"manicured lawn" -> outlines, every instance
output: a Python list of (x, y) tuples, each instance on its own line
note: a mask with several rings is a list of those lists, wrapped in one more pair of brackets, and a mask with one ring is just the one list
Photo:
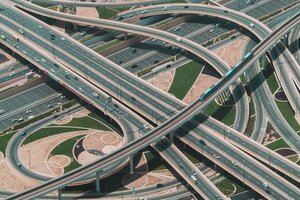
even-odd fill
[(255, 109), (254, 103), (252, 99), (253, 98), (250, 98), (249, 109), (250, 109), (249, 112), (250, 117), (255, 114), (256, 114)]
[(74, 137), (63, 142), (54, 148), (50, 154), (50, 156), (61, 155), (65, 155), (71, 158), (71, 164), (64, 168), (65, 172), (65, 173), (74, 169), (80, 166), (80, 165), (75, 159), (73, 156), (73, 148), (77, 142), (79, 140), (86, 135), (80, 135), (75, 137)]
[(227, 125), (231, 126), (234, 122), (235, 116), (235, 106), (231, 106), (227, 105), (228, 106), (222, 106), (218, 105), (214, 100), (212, 103), (205, 108), (205, 112), (209, 115), (220, 121), (221, 121)]
[(288, 144), (282, 139), (280, 139), (278, 140), (273, 142), (265, 146), (272, 150), (275, 150), (281, 148), (289, 148)]
[(117, 133), (121, 135), (122, 135), (122, 131), (120, 127), (119, 128), (118, 124), (111, 120), (107, 117), (103, 117), (98, 110), (94, 110), (89, 114), (87, 115), (101, 122), (113, 130)]
[(43, 128), (35, 132), (29, 136), (24, 140), (23, 145), (25, 145), (29, 143), (46, 137), (54, 135), (69, 132), (76, 131), (87, 130), (85, 129), (78, 128), (60, 127), (50, 127), (46, 128)]
[(99, 16), (99, 18), (108, 19), (114, 17), (118, 12), (116, 10), (108, 8), (102, 7), (98, 7), (97, 9)]
[(91, 128), (101, 130), (109, 131), (110, 129), (102, 123), (99, 122), (92, 118), (88, 116), (84, 116), (86, 117), (78, 118), (73, 118), (72, 121), (66, 124), (63, 125), (66, 126), (73, 126), (78, 127)]
[(295, 115), (295, 114), (290, 105), (288, 102), (280, 102), (276, 101), (276, 103), (279, 109), (286, 120), (289, 124), (296, 132), (300, 130), (300, 126), (294, 117)]
[(275, 74), (273, 69), (268, 62), (266, 62), (264, 70), (262, 72), (272, 93), (273, 94), (279, 87), (278, 83), (276, 79)]
[(0, 153), (1, 151), (4, 155), (5, 157), (6, 153), (6, 148), (9, 141), (17, 131), (13, 131), (13, 132), (0, 136)]
[(169, 92), (176, 96), (177, 98), (182, 100), (186, 95), (194, 83), (197, 78), (203, 67), (203, 64), (198, 63), (194, 61), (191, 62), (186, 64), (176, 69), (175, 77), (174, 78), (171, 86), (169, 90)]
[(287, 158), (293, 162), (297, 162), (298, 158), (298, 155), (294, 155), (287, 157)]
[(58, 7), (59, 6), (51, 6), (47, 8), (51, 10), (57, 11)]
[(216, 185), (219, 190), (225, 195), (227, 195), (231, 194), (234, 190), (235, 189), (233, 185), (234, 184), (231, 180), (227, 179), (226, 179), (222, 180), (223, 181), (217, 183)]
[(250, 116), (248, 123), (244, 134), (249, 137), (251, 137), (252, 133), (253, 132), (256, 118), (255, 116), (251, 117)]

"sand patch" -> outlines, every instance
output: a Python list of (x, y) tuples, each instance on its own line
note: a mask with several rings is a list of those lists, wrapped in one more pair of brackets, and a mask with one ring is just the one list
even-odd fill
[(34, 187), (40, 184), (41, 183), (37, 181), (29, 178), (23, 175), (17, 171), (12, 167), (7, 159), (4, 159), (2, 165), (0, 165), (0, 189), (2, 190), (11, 191), (15, 191), (19, 192), (23, 191), (32, 187)]
[(134, 174), (127, 174), (122, 177), (122, 184), (126, 187), (130, 189), (134, 188), (133, 187), (137, 188), (142, 187), (153, 185), (155, 185), (159, 183), (163, 183), (163, 182), (172, 178), (174, 177), (171, 177), (161, 176), (157, 173), (150, 173), (146, 174), (140, 173), (136, 173)]
[(57, 163), (64, 168), (64, 167), (68, 166), (71, 162), (71, 160), (68, 156), (64, 155), (54, 155), (56, 156), (52, 156), (48, 161), (50, 164), (53, 163)]
[(148, 80), (147, 81), (156, 87), (166, 92), (168, 91), (172, 83), (175, 73), (175, 69), (173, 69), (166, 72), (160, 74)]
[(89, 115), (87, 114), (90, 114), (90, 111), (86, 109), (83, 109), (79, 111), (73, 114), (72, 113), (73, 118), (81, 118)]
[(202, 94), (212, 85), (216, 82), (217, 82), (218, 78), (208, 75), (204, 74), (200, 74), (192, 87), (188, 93), (183, 100), (184, 102), (188, 104), (195, 100), (195, 99), (199, 98), (201, 94)]
[(66, 116), (62, 118), (61, 118), (54, 122), (56, 123), (53, 124), (61, 125), (66, 124), (72, 121), (73, 118), (71, 114), (70, 116)]
[[(242, 58), (243, 57), (241, 49), (243, 49), (246, 44), (248, 40), (246, 37), (242, 37), (241, 39), (234, 41), (231, 42), (212, 51), (221, 58), (227, 63), (231, 66), (232, 66), (239, 62)], [(211, 85), (215, 83), (218, 79), (209, 75), (201, 74), (197, 79), (192, 87), (188, 93), (183, 100), (184, 102), (188, 104), (200, 97), (200, 95), (206, 91)]]
[(96, 9), (97, 8), (87, 7), (77, 7), (76, 10), (76, 15), (85, 17), (94, 18), (98, 19), (99, 17), (99, 15)]
[(231, 66), (235, 65), (237, 63), (242, 59), (243, 55), (242, 56), (243, 51), (242, 50), (245, 46), (248, 41), (248, 38), (246, 37), (241, 37), (240, 39), (233, 41), (229, 43), (222, 47), (215, 49), (213, 52), (220, 56), (223, 60)]
[(4, 159), (4, 155), (0, 150), (0, 164)]
[[(104, 152), (110, 152), (110, 150), (107, 150), (112, 148), (115, 149), (122, 146), (123, 142), (122, 137), (116, 133), (115, 133), (111, 131), (98, 131), (91, 134), (84, 138), (83, 145), (86, 150), (96, 150)], [(109, 146), (106, 145), (110, 144), (109, 145)]]
[(80, 153), (78, 157), (78, 160), (77, 161), (82, 165), (86, 165), (100, 158), (102, 156), (98, 156), (90, 153), (86, 151), (84, 151)]
[[(63, 167), (55, 164), (49, 165), (48, 160), (50, 152), (58, 145), (62, 142), (76, 136), (91, 133), (90, 129), (83, 131), (77, 131), (60, 134), (41, 139), (33, 142), (21, 147), (18, 152), (21, 163), (27, 168), (37, 173), (41, 174), (45, 176), (54, 177), (61, 175), (63, 171)], [(64, 164), (64, 162), (61, 163)]]

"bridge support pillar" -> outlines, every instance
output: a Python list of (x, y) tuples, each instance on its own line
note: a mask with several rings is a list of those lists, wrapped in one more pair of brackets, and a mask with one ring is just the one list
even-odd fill
[(100, 172), (96, 172), (96, 192), (99, 193), (101, 192), (100, 187)]
[(130, 174), (134, 174), (134, 166), (133, 163), (134, 165), (133, 161), (134, 155), (130, 155)]
[(62, 200), (62, 196), (61, 189), (58, 189), (58, 200)]

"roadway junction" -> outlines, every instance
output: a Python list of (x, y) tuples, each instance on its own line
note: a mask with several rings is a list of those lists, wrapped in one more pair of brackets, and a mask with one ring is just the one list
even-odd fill
[[(272, 31), (265, 24), (250, 16), (234, 10), (218, 3), (210, 2), (214, 5), (183, 3), (185, 4), (167, 4), (143, 5), (143, 2), (134, 2), (144, 6), (121, 13), (112, 20), (94, 19), (51, 11), (23, 0), (6, 0), (0, 4), (1, 42), (5, 47), (15, 52), (38, 68), (41, 72), (52, 79), (90, 105), (102, 111), (118, 123), (125, 137), (124, 145), (100, 159), (73, 170), (54, 179), (37, 174), (23, 165), (17, 152), (26, 138), (45, 125), (53, 123), (56, 118), (66, 116), (76, 110), (76, 106), (65, 111), (59, 110), (47, 117), (18, 130), (7, 145), (6, 154), (11, 165), (22, 174), (43, 182), (39, 185), (35, 186), (22, 192), (13, 194), (2, 192), (9, 199), (28, 199), (40, 197), (58, 189), (57, 198), (73, 198), (61, 192), (67, 185), (96, 181), (95, 195), (103, 195), (100, 191), (101, 179), (115, 173), (129, 162), (130, 173), (133, 173), (133, 159), (135, 154), (150, 146), (169, 164), (180, 178), (197, 198), (212, 199), (228, 199), (212, 182), (213, 177), (207, 177), (203, 172), (203, 168), (197, 168), (174, 142), (178, 140), (194, 149), (227, 173), (252, 189), (254, 194), (258, 194), (267, 199), (297, 199), (300, 195), (299, 187), (300, 175), (299, 165), (272, 151), (244, 134), (249, 117), (249, 102), (245, 86), (254, 91), (256, 101), (261, 103), (254, 102), (257, 111), (261, 111), (262, 123), (253, 128), (260, 131), (258, 138), (264, 133), (258, 129), (265, 129), (267, 118), (281, 137), (295, 153), (299, 154), (300, 148), (299, 136), (287, 119), (283, 117), (272, 96), (256, 62), (267, 54), (269, 62), (273, 63), (275, 72), (279, 78), (280, 83), (295, 116), (295, 121), (299, 120), (299, 65), (297, 61), (298, 49), (297, 39), (300, 14), (297, 8), (299, 1), (294, 1), (268, 16), (271, 20), (280, 10), (282, 17), (286, 12), (290, 14), (287, 20), (283, 17), (281, 24)], [(130, 35), (134, 34), (152, 38), (152, 43), (159, 39), (165, 45), (171, 45), (192, 56), (193, 59), (200, 59), (223, 76), (188, 105), (173, 96), (163, 92), (120, 66), (82, 44), (75, 39), (64, 34), (31, 15), (40, 16), (80, 25), (116, 30), (126, 38)], [(251, 39), (241, 60), (230, 66), (218, 56), (192, 40), (181, 35), (133, 23), (160, 15), (177, 16), (180, 14), (205, 16), (221, 18), (228, 24), (236, 24), (241, 34), (250, 35)], [(240, 116), (231, 127), (205, 114), (205, 109), (225, 91), (232, 91), (236, 105), (236, 116)], [(263, 2), (249, 1), (242, 2), (247, 6), (263, 7)], [(60, 4), (77, 7), (80, 2), (52, 1)], [(171, 198), (179, 198), (190, 194), (184, 191), (166, 197)], [(243, 84), (239, 78), (240, 76), (251, 77), (251, 73), (258, 74)], [(93, 1), (85, 5), (91, 7), (100, 7), (103, 2)], [(217, 23), (206, 30), (212, 34), (221, 24)], [(285, 45), (292, 42), (296, 43), (291, 48), (291, 53)], [(231, 34), (238, 34), (231, 31), (224, 39), (233, 38)], [(260, 85), (252, 82), (256, 77)], [(133, 187), (133, 198), (137, 198)], [(160, 69), (170, 68), (166, 65)], [(152, 189), (147, 192), (151, 195)]]

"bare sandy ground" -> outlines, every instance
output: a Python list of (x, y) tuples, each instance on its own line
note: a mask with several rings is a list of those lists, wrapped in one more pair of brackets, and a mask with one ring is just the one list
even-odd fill
[(159, 174), (150, 173), (146, 174), (142, 173), (135, 173), (133, 174), (127, 174), (122, 177), (122, 184), (126, 187), (130, 189), (131, 189), (134, 187), (136, 188), (148, 186), (158, 184), (156, 183), (161, 183), (171, 178), (168, 177), (159, 175)]
[[(213, 52), (221, 58), (227, 63), (231, 66), (232, 66), (241, 60), (242, 56), (242, 50), (246, 44), (248, 40), (245, 36), (240, 39), (227, 44), (226, 45), (214, 50)], [(190, 103), (200, 96), (207, 89), (218, 80), (217, 78), (203, 74), (200, 74), (192, 87), (183, 100), (186, 104)]]
[(72, 115), (68, 115), (70, 116), (66, 116), (57, 120), (56, 120), (54, 124), (61, 125), (67, 124), (68, 123), (72, 121), (73, 117)]
[(1, 166), (0, 167), (0, 189), (2, 190), (11, 191), (15, 191), (19, 192), (38, 185), (41, 183), (37, 181), (24, 176), (18, 172), (12, 167), (7, 159), (4, 159), (4, 160)]
[(0, 164), (4, 159), (4, 155), (0, 150)]
[[(115, 150), (123, 145), (123, 141), (121, 135), (120, 137), (117, 133), (110, 131), (104, 131), (94, 130), (94, 132), (86, 137), (85, 138), (83, 142), (83, 147), (87, 150), (96, 150), (101, 152), (105, 154), (109, 154), (111, 152)], [(85, 165), (95, 160), (99, 159), (99, 157), (103, 157), (103, 155), (99, 155), (99, 156), (92, 154), (87, 151), (83, 151), (85, 152), (80, 153), (78, 157), (78, 162), (83, 165)]]
[(95, 18), (98, 19), (99, 17), (98, 13), (96, 9), (97, 8), (85, 7), (77, 7), (76, 10), (77, 8), (76, 15), (77, 15), (85, 17)]
[(52, 177), (57, 177), (63, 173), (63, 169), (62, 167), (65, 162), (65, 158), (61, 157), (55, 158), (56, 161), (61, 160), (58, 163), (61, 165), (57, 165), (53, 162), (52, 165), (49, 165), (48, 160), (50, 152), (58, 145), (62, 142), (66, 140), (79, 135), (86, 134), (90, 133), (90, 131), (86, 130), (84, 131), (80, 131), (70, 132), (62, 134), (52, 136), (38, 140), (21, 147), (19, 150), (19, 154), (21, 163), (27, 168), (41, 174)]
[(172, 70), (162, 73), (155, 77), (148, 80), (148, 82), (155, 86), (156, 87), (166, 92), (168, 91), (173, 81), (173, 79), (175, 75), (175, 69), (172, 69)]
[(73, 118), (79, 118), (83, 117), (88, 116), (89, 113), (90, 115), (90, 111), (86, 109), (84, 109), (80, 110), (80, 111), (73, 114), (72, 113)]

